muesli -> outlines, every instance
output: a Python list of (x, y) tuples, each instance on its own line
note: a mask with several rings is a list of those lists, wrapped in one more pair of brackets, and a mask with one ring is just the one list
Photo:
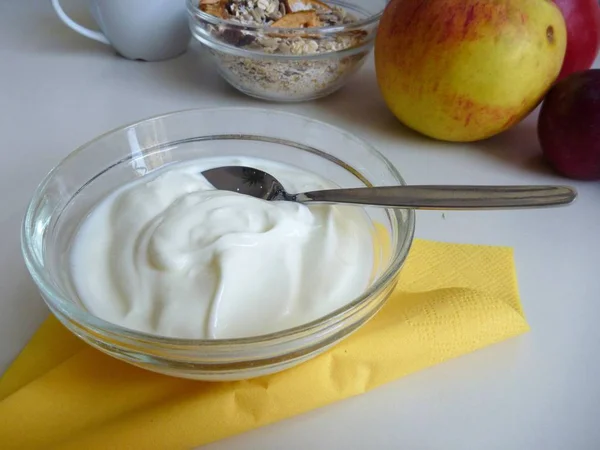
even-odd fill
[(318, 0), (200, 0), (200, 9), (211, 15), (244, 25), (265, 27), (264, 31), (238, 31), (226, 26), (214, 28), (211, 33), (218, 39), (234, 47), (258, 52), (266, 57), (246, 57), (218, 50), (210, 49), (218, 62), (220, 71), (227, 80), (246, 93), (260, 97), (285, 100), (318, 96), (318, 92), (337, 87), (344, 76), (355, 71), (362, 62), (366, 52), (340, 58), (333, 54), (328, 58), (286, 59), (268, 58), (269, 55), (309, 56), (330, 53), (358, 46), (366, 39), (367, 32), (357, 31), (342, 31), (334, 33), (321, 34), (309, 31), (293, 33), (284, 31), (278, 33), (274, 28), (287, 29), (311, 29), (352, 24), (357, 21), (357, 17), (336, 5), (328, 5)]

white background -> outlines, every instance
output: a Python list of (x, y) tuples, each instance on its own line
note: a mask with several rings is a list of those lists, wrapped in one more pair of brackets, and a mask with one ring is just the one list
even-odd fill
[[(532, 332), (404, 378), (361, 396), (208, 446), (212, 450), (230, 449), (387, 448), (416, 450), (495, 449), (600, 449), (600, 357), (600, 294), (600, 183), (574, 183), (581, 195), (576, 204), (568, 208), (514, 212), (446, 213), (417, 213), (417, 237), (458, 242), (508, 245), (514, 247), (522, 300)], [(123, 124), (169, 111), (194, 107), (244, 105), (264, 107), (268, 104), (242, 96), (222, 82), (207, 58), (194, 49), (178, 59), (160, 63), (131, 62), (115, 56), (107, 47), (83, 38), (63, 26), (53, 14), (48, 0), (0, 0), (0, 374), (6, 368), (48, 313), (26, 271), (20, 254), (19, 227), (29, 198), (40, 179), (70, 151), (99, 134)], [(385, 108), (378, 91), (371, 61), (342, 91), (324, 100), (298, 105), (274, 105), (280, 109), (306, 114), (349, 129), (371, 142), (394, 162), (409, 183), (568, 183), (551, 173), (540, 159), (533, 116), (506, 134), (483, 143), (453, 145), (433, 142), (403, 129)], [(73, 0), (65, 1), (67, 10), (84, 23), (90, 23), (84, 10)]]

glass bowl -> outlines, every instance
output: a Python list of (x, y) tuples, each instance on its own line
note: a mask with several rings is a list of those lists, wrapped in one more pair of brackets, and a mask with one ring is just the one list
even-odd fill
[(202, 11), (199, 0), (187, 0), (190, 27), (193, 36), (206, 47), (222, 77), (235, 88), (248, 95), (266, 100), (287, 102), (311, 100), (328, 95), (342, 87), (347, 81), (363, 64), (373, 47), (376, 30), (388, 0), (325, 0), (326, 5), (342, 7), (359, 20), (349, 24), (323, 27), (301, 28), (283, 28), (268, 26), (246, 25), (220, 18)]
[(314, 172), (342, 187), (378, 186), (403, 184), (403, 180), (391, 163), (369, 145), (346, 131), (306, 117), (270, 110), (247, 108), (221, 108), (176, 112), (152, 118), (109, 132), (84, 145), (68, 156), (49, 173), (36, 190), (27, 210), (22, 227), (22, 250), (27, 267), (49, 309), (73, 333), (94, 347), (114, 357), (148, 370), (179, 377), (208, 380), (228, 380), (249, 378), (283, 370), (317, 355), (358, 329), (380, 309), (393, 289), (412, 242), (415, 218), (413, 211), (364, 208), (372, 222), (386, 229), (388, 233), (374, 233), (375, 259), (372, 280), (365, 292), (357, 298), (349, 298), (345, 306), (313, 322), (279, 332), (250, 338), (206, 340), (166, 338), (139, 332), (106, 322), (86, 311), (76, 293), (70, 275), (70, 247), (80, 222), (100, 200), (118, 187), (170, 164), (214, 156), (252, 156), (281, 162)]

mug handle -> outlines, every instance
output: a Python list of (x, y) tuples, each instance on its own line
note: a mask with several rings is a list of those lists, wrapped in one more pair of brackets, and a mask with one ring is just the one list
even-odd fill
[(58, 0), (51, 0), (52, 5), (56, 13), (63, 23), (73, 30), (81, 34), (82, 35), (107, 45), (111, 45), (109, 41), (103, 33), (96, 31), (91, 30), (80, 25), (73, 21), (65, 12), (61, 6)]

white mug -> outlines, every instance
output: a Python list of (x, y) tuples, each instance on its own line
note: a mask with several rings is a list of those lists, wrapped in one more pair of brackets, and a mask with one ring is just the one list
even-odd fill
[(188, 23), (185, 0), (87, 0), (90, 13), (103, 32), (93, 31), (78, 24), (68, 17), (60, 5), (59, 0), (52, 0), (52, 4), (60, 19), (69, 27), (82, 35), (111, 46), (123, 57), (134, 60), (155, 61), (168, 59), (186, 52), (191, 36)]

